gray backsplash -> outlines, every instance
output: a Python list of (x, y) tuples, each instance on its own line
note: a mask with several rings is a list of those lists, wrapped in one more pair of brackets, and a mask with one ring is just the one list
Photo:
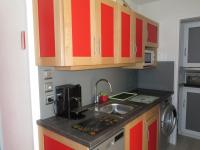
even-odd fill
[[(174, 62), (158, 62), (157, 68), (142, 70), (130, 70), (117, 68), (105, 69), (90, 70), (82, 71), (57, 71), (52, 68), (44, 67), (39, 67), (39, 73), (40, 95), (40, 100), (41, 118), (46, 118), (54, 115), (53, 107), (51, 103), (51, 105), (46, 105), (44, 86), (45, 82), (53, 82), (54, 87), (58, 85), (69, 84), (80, 84), (82, 88), (82, 104), (85, 105), (92, 103), (94, 100), (94, 89), (96, 81), (101, 78), (105, 78), (109, 80), (112, 85), (113, 90), (113, 94), (123, 91), (128, 91), (135, 88), (155, 89), (162, 90), (173, 90), (174, 74)], [(53, 74), (53, 79), (48, 80), (44, 80), (43, 77), (44, 70), (51, 70)], [(99, 89), (100, 92), (104, 87), (110, 95), (107, 85), (101, 83)], [(53, 92), (46, 94), (54, 94), (54, 90)]]
[[(58, 85), (69, 84), (80, 84), (82, 88), (82, 104), (85, 105), (92, 103), (94, 100), (94, 89), (96, 81), (102, 78), (108, 79), (112, 85), (113, 91), (112, 95), (121, 91), (127, 91), (131, 89), (133, 89), (137, 87), (137, 71), (133, 70), (129, 70), (117, 68), (105, 69), (92, 70), (80, 71), (57, 71), (52, 68), (43, 67), (39, 67), (39, 72), (40, 94), (41, 116), (41, 118), (46, 118), (54, 115), (53, 106), (51, 105), (46, 105), (44, 86), (45, 82), (53, 82), (54, 87)], [(44, 80), (43, 77), (44, 70), (52, 70), (53, 74), (53, 79), (48, 80)], [(100, 92), (103, 87), (105, 87), (107, 92), (110, 94), (107, 85), (104, 84), (106, 83), (101, 83), (99, 89)], [(51, 93), (47, 93), (50, 94), (54, 94), (53, 92)]]
[(137, 87), (140, 88), (151, 89), (162, 90), (173, 91), (174, 87), (174, 62), (172, 61), (160, 61), (155, 68), (147, 69), (143, 70), (139, 70), (138, 73), (137, 83), (138, 83)]

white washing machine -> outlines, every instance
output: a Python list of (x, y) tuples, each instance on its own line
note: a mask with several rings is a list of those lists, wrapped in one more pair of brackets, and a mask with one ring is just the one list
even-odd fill
[(172, 105), (172, 101), (170, 97), (169, 99), (167, 99), (160, 104), (160, 150), (166, 150), (167, 146), (168, 148), (169, 142), (169, 138), (173, 131), (177, 123), (177, 113), (176, 108)]

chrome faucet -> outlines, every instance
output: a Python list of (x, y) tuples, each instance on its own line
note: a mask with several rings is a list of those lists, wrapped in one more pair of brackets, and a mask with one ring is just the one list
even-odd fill
[(99, 103), (99, 94), (97, 93), (98, 89), (97, 88), (99, 83), (102, 82), (106, 82), (109, 86), (111, 94), (112, 92), (112, 87), (110, 82), (106, 79), (100, 79), (96, 82), (95, 87), (95, 99), (94, 103), (97, 104)]

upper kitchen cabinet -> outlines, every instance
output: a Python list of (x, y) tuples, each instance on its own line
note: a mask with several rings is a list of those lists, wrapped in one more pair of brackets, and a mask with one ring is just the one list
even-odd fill
[(34, 0), (34, 10), (35, 32), (36, 54), (36, 61), (38, 65), (45, 66), (67, 66), (86, 65), (97, 64), (99, 63), (95, 53), (96, 49), (95, 45), (97, 40), (95, 34), (95, 0), (86, 0), (82, 1), (78, 0), (60, 0), (56, 1), (52, 0)]
[(144, 60), (144, 52), (145, 46), (144, 42), (145, 36), (145, 18), (141, 15), (137, 13), (136, 12), (135, 22), (136, 22), (135, 26), (136, 24), (135, 32), (135, 36), (136, 42), (135, 40), (136, 56), (136, 60), (137, 64), (139, 62), (143, 62)]
[(116, 7), (117, 5), (114, 1), (110, 0), (96, 0), (96, 16), (97, 38), (97, 50), (99, 54), (99, 58), (98, 58), (101, 62), (101, 64), (114, 64), (114, 62), (116, 54), (116, 38), (117, 40), (116, 33), (116, 26), (117, 16), (116, 11), (117, 11)]
[(153, 47), (157, 48), (158, 46), (158, 30), (159, 26), (158, 28), (158, 23), (155, 22), (147, 18), (146, 19), (146, 42), (145, 46), (149, 47)]
[(135, 15), (135, 17), (133, 17), (134, 21), (135, 28), (134, 39), (135, 39), (133, 43), (134, 45), (135, 51), (135, 55), (136, 63), (130, 66), (124, 68), (131, 69), (142, 69), (146, 68), (155, 67), (157, 62), (157, 56), (158, 38), (158, 24), (144, 16), (136, 12)]
[(135, 27), (135, 19), (134, 21), (135, 14), (129, 7), (122, 5), (119, 3), (118, 2), (117, 11), (117, 20), (118, 18), (117, 27), (117, 39), (118, 37), (117, 44), (117, 53), (116, 62), (119, 63), (134, 63), (135, 61), (135, 51), (134, 47)]

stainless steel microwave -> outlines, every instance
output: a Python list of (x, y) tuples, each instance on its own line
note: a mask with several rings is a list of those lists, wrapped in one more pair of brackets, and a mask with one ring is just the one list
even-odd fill
[(155, 64), (155, 52), (152, 50), (147, 50), (146, 48), (145, 52), (144, 63), (145, 66), (150, 66)]

